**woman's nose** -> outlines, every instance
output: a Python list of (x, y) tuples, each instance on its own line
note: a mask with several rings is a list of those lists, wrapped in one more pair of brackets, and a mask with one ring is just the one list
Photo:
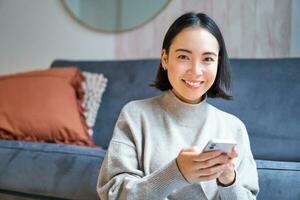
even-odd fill
[(202, 75), (203, 74), (204, 66), (203, 67), (202, 63), (193, 63), (193, 64), (191, 68), (191, 72), (195, 75)]

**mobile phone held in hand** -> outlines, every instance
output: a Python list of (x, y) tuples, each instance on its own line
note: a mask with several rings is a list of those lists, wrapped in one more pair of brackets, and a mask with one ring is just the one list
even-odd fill
[(229, 139), (213, 139), (209, 141), (203, 150), (203, 152), (215, 151), (218, 150), (222, 152), (222, 153), (226, 153), (229, 154), (232, 150), (232, 148), (236, 146), (237, 142), (235, 140)]

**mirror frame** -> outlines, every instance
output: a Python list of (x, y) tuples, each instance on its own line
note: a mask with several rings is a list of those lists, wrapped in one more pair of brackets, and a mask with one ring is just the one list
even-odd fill
[(157, 12), (151, 17), (146, 20), (142, 23), (137, 25), (130, 28), (125, 29), (121, 30), (113, 30), (111, 31), (99, 28), (95, 28), (95, 27), (83, 21), (73, 14), (73, 11), (69, 8), (65, 2), (65, 0), (60, 0), (62, 5), (67, 12), (70, 17), (82, 26), (94, 31), (98, 32), (107, 33), (117, 33), (115, 34), (121, 33), (128, 32), (146, 25), (164, 11), (168, 5), (169, 5), (172, 0), (166, 0), (166, 2), (164, 6)]

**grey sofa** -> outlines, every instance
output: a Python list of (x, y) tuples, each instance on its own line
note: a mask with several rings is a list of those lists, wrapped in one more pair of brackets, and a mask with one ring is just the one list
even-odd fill
[[(222, 109), (238, 116), (246, 124), (249, 134), (253, 153), (256, 160), (259, 175), (260, 191), (258, 199), (268, 200), (285, 199), (300, 199), (300, 81), (300, 58), (287, 58), (285, 59), (231, 59), (232, 69), (232, 93), (235, 99), (230, 102), (218, 99), (208, 99), (211, 103)], [(0, 199), (84, 199), (90, 200), (98, 199), (96, 191), (96, 183), (100, 166), (106, 151), (102, 149), (56, 144), (46, 144), (26, 142), (0, 140)], [(122, 105), (131, 100), (145, 98), (161, 94), (158, 90), (148, 86), (154, 79), (159, 61), (157, 58), (144, 60), (110, 61), (79, 61), (57, 60), (50, 65), (63, 67), (75, 65), (86, 71), (102, 73), (108, 78), (108, 86), (103, 96), (94, 129), (94, 138), (95, 143), (107, 149), (115, 123)]]

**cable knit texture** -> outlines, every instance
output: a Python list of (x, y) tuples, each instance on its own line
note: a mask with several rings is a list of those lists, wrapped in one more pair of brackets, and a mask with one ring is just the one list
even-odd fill
[[(172, 199), (185, 200), (200, 199), (245, 200), (255, 199), (258, 192), (258, 180), (255, 162), (252, 155), (247, 132), (245, 126), (239, 119), (232, 115), (224, 112), (207, 103), (206, 99), (198, 104), (188, 104), (181, 101), (169, 90), (161, 96), (143, 100), (134, 101), (127, 104), (122, 110), (116, 124), (113, 136), (101, 168), (98, 180), (97, 191), (102, 200), (109, 200), (124, 199), (133, 200), (140, 199), (148, 200)], [(197, 146), (201, 151), (210, 139), (234, 139), (238, 142), (237, 149), (239, 155), (235, 162), (236, 171), (237, 175), (235, 183), (227, 187), (218, 186), (215, 180), (191, 184), (187, 182), (179, 170), (175, 159), (183, 147)]]

